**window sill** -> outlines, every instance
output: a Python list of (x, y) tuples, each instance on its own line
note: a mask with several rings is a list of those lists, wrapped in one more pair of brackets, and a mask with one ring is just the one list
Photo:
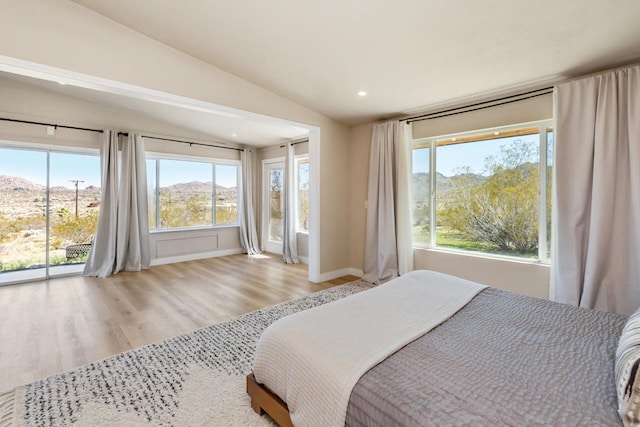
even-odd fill
[(202, 231), (210, 231), (231, 228), (238, 228), (240, 224), (230, 224), (228, 225), (219, 225), (213, 226), (193, 227), (175, 228), (167, 229), (154, 229), (150, 230), (150, 234), (158, 234), (178, 232), (184, 232), (195, 231), (193, 232)]
[(529, 259), (512, 256), (486, 253), (445, 248), (439, 247), (435, 248), (424, 246), (413, 246), (413, 251), (418, 250), (428, 252), (434, 252), (453, 255), (464, 256), (511, 262), (525, 264), (546, 266), (550, 268), (550, 264), (549, 260), (542, 261), (538, 259)]

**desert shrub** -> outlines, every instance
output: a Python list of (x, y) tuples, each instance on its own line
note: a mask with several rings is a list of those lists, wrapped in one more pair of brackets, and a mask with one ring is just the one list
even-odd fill
[(51, 242), (56, 243), (56, 247), (61, 247), (70, 244), (86, 243), (92, 240), (97, 228), (98, 220), (98, 212), (94, 210), (89, 211), (82, 215), (76, 216), (70, 213), (65, 209), (62, 208), (56, 223), (52, 225), (52, 231)]
[(451, 178), (452, 185), (446, 195), (446, 202), (438, 212), (438, 216), (447, 227), (460, 232), (463, 238), (471, 241), (488, 243), (500, 251), (527, 254), (536, 253), (538, 245), (538, 212), (539, 208), (538, 185), (538, 164), (531, 161), (539, 156), (536, 147), (516, 140), (511, 147), (501, 147), (500, 156), (487, 158), (485, 162), (488, 172), (486, 179), (478, 179), (476, 175), (463, 173)]

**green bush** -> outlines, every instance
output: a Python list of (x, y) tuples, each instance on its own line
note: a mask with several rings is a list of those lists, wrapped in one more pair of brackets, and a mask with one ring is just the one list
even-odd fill
[(523, 255), (536, 253), (538, 246), (538, 211), (539, 207), (538, 184), (538, 163), (528, 161), (538, 158), (537, 147), (516, 140), (510, 147), (501, 147), (500, 157), (489, 157), (485, 161), (489, 173), (487, 179), (481, 179), (470, 173), (463, 173), (451, 178), (452, 188), (445, 194), (443, 207), (437, 212), (444, 228), (459, 231), (459, 240), (488, 244), (498, 251), (505, 253), (517, 253)]
[(89, 211), (84, 214), (77, 217), (67, 211), (64, 208), (59, 211), (57, 220), (52, 226), (51, 244), (55, 243), (54, 247), (59, 248), (72, 244), (86, 243), (91, 242), (96, 231), (98, 222), (98, 210)]

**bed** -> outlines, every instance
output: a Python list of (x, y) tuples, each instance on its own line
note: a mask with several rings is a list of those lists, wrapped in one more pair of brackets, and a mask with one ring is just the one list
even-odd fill
[(448, 275), (427, 271), (416, 271), (362, 293), (281, 319), (265, 330), (257, 345), (252, 372), (247, 378), (247, 389), (255, 412), (269, 414), (280, 426), (368, 426), (459, 425), (488, 426), (503, 425), (608, 426), (637, 425), (640, 402), (640, 381), (635, 381), (640, 361), (640, 315), (625, 316), (574, 307), (494, 289)]

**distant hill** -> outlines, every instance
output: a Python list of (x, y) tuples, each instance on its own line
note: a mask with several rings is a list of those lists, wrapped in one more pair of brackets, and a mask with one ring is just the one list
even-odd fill
[[(31, 182), (20, 177), (0, 175), (0, 215), (12, 220), (16, 218), (28, 216), (41, 216), (46, 202), (45, 186)], [(70, 188), (63, 186), (54, 186), (50, 188), (49, 200), (52, 211), (56, 212), (63, 208), (70, 212), (75, 211), (76, 201), (76, 195), (75, 188)], [(195, 182), (181, 183), (162, 188), (170, 193), (175, 200), (180, 201), (186, 200), (196, 195), (210, 193), (211, 182)], [(79, 188), (78, 197), (78, 205), (80, 214), (86, 211), (99, 209), (100, 204), (101, 188), (93, 185), (89, 185), (85, 188)], [(236, 203), (238, 187), (228, 188), (218, 185), (216, 189), (216, 203)]]
[[(0, 175), (0, 191), (13, 191), (22, 190), (38, 192), (44, 192), (45, 186), (40, 184), (34, 183), (23, 178), (14, 176)], [(101, 188), (91, 185), (90, 185), (85, 188), (79, 190), (85, 194), (101, 194)], [(54, 186), (49, 189), (53, 193), (75, 192), (75, 189), (62, 186)]]
[[(45, 189), (44, 185), (34, 183), (23, 178), (14, 176), (0, 175), (0, 190), (18, 190), (41, 191)], [(186, 193), (203, 192), (207, 192), (211, 187), (211, 182), (204, 182), (195, 181), (186, 183), (180, 183), (165, 187), (162, 187), (172, 192), (182, 192)], [(90, 185), (79, 190), (84, 193), (100, 193), (102, 189), (93, 185)], [(50, 188), (50, 192), (62, 192), (75, 191), (75, 189), (62, 186), (54, 186)], [(237, 191), (237, 187), (225, 187), (217, 184), (216, 190), (220, 193)]]
[(211, 186), (211, 182), (205, 182), (193, 181), (186, 183), (178, 183), (173, 185), (167, 186), (161, 185), (160, 189), (168, 191), (171, 193), (200, 193), (210, 191)]
[[(427, 204), (429, 199), (430, 187), (430, 178), (428, 173), (424, 172), (414, 173), (412, 181), (413, 189), (413, 202), (418, 205)], [(447, 191), (451, 185), (450, 181), (452, 179), (436, 171), (436, 181), (439, 191)]]
[[(168, 186), (163, 186), (160, 188), (166, 189), (170, 191), (178, 191), (197, 192), (201, 192), (208, 191), (211, 187), (211, 182), (192, 181), (187, 183), (179, 183)], [(236, 189), (236, 187), (228, 188), (217, 184), (216, 189), (221, 190), (225, 190)]]
[(44, 190), (45, 186), (38, 184), (32, 182), (22, 178), (13, 176), (0, 175), (0, 190)]
[(430, 185), (430, 178), (428, 173), (424, 172), (414, 173), (412, 179), (413, 196), (413, 200), (414, 204), (418, 205), (422, 205), (427, 203), (429, 199)]
[[(167, 192), (180, 198), (185, 196), (197, 194), (209, 193), (211, 189), (211, 182), (205, 182), (193, 181), (186, 183), (179, 183), (169, 186), (162, 186), (161, 190)], [(230, 188), (218, 185), (216, 187), (216, 196), (217, 200), (234, 200), (237, 196), (237, 187), (230, 187)]]
[[(0, 175), (0, 215), (12, 221), (18, 218), (33, 217), (41, 217), (45, 208), (46, 199), (45, 186), (31, 182), (20, 177)], [(52, 212), (57, 212), (63, 208), (70, 212), (75, 210), (76, 193), (74, 188), (69, 188), (62, 186), (55, 186), (50, 188), (49, 201)], [(89, 186), (85, 189), (79, 188), (78, 199), (78, 206), (80, 214), (90, 209), (96, 209), (99, 205), (101, 191), (99, 187)]]
[[(428, 205), (430, 189), (430, 181), (429, 174), (425, 172), (421, 172), (419, 173), (414, 173), (412, 178), (413, 192), (413, 201), (415, 205)], [(450, 177), (445, 176), (437, 171), (436, 173), (436, 179), (437, 191), (440, 196), (444, 195), (453, 187), (455, 178), (468, 178), (479, 183), (484, 181), (488, 178), (482, 175), (470, 173), (466, 174), (460, 174)]]

